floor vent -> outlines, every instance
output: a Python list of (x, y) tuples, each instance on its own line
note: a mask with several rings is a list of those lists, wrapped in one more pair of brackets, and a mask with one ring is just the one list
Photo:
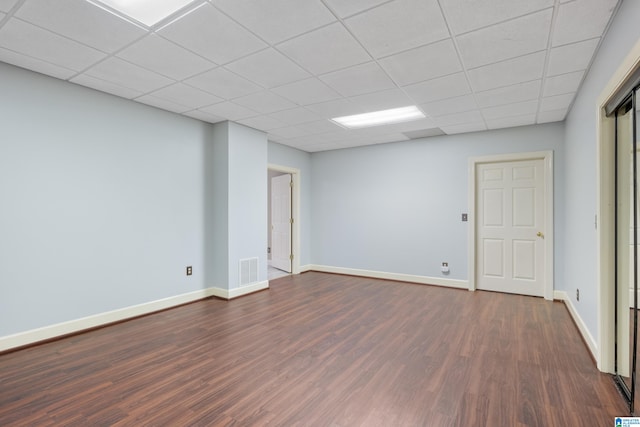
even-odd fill
[(258, 278), (258, 257), (254, 258), (249, 258), (240, 260), (240, 266), (239, 285), (243, 286), (257, 282)]

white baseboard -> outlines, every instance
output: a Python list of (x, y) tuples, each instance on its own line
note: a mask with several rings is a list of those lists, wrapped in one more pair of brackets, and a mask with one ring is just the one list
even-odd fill
[(413, 275), (398, 273), (393, 273), (369, 270), (356, 269), (312, 264), (304, 267), (311, 271), (315, 271), (349, 275), (391, 280), (423, 284), (434, 285), (453, 288), (468, 289), (468, 281), (464, 280), (442, 278), (438, 277), (433, 277)]
[(305, 265), (303, 265), (299, 267), (299, 272), (302, 273), (313, 270), (312, 269), (313, 265), (309, 264)]
[(578, 328), (586, 344), (594, 359), (594, 360), (598, 360), (598, 355), (596, 342), (586, 326), (583, 320), (578, 313), (571, 299), (566, 291), (554, 290), (554, 300), (560, 300), (564, 302), (570, 314)]
[(252, 284), (245, 286), (237, 288), (230, 289), (216, 288), (217, 287), (212, 288), (212, 295), (224, 299), (229, 300), (245, 295), (269, 288), (269, 281), (263, 281), (261, 282), (256, 282)]
[(151, 313), (203, 299), (215, 295), (215, 288), (208, 288), (149, 302), (110, 311), (35, 329), (11, 335), (0, 337), (0, 352), (24, 346), (78, 332)]

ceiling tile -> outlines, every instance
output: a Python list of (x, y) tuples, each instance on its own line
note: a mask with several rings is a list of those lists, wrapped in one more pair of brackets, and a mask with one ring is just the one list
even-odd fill
[(17, 0), (0, 0), (0, 11), (2, 11), (6, 12), (10, 11), (13, 6), (19, 1)]
[(82, 70), (105, 57), (104, 53), (76, 42), (60, 36), (18, 19), (12, 18), (0, 29), (0, 46), (53, 64), (78, 71)]
[(446, 134), (440, 129), (438, 128), (429, 129), (412, 131), (405, 132), (404, 135), (411, 139), (418, 139), (444, 135)]
[(617, 4), (617, 0), (576, 0), (572, 2), (561, 4), (558, 11), (554, 28), (552, 46), (558, 46), (601, 36)]
[(570, 93), (577, 91), (584, 75), (584, 71), (579, 71), (571, 73), (546, 78), (544, 88), (543, 96), (549, 96)]
[(549, 9), (489, 27), (485, 28), (457, 37), (458, 45), (463, 62), (467, 68), (473, 68), (543, 50), (547, 48), (549, 32), (553, 9)]
[(315, 121), (319, 120), (321, 118), (317, 114), (303, 107), (297, 107), (292, 109), (284, 110), (278, 112), (272, 113), (269, 116), (286, 124), (287, 125), (295, 125), (308, 122)]
[(262, 90), (261, 87), (221, 67), (187, 79), (183, 81), (189, 85), (226, 99), (230, 99), (242, 96)]
[(287, 139), (287, 138), (278, 137), (274, 135), (274, 138), (280, 141), (284, 144), (295, 147), (300, 148), (303, 146), (308, 145), (318, 144), (322, 143), (322, 137), (317, 135), (304, 136), (300, 137), (292, 138)]
[(224, 102), (199, 109), (200, 110), (213, 115), (229, 120), (235, 121), (259, 115), (258, 113), (250, 109), (231, 102)]
[(471, 123), (483, 122), (483, 117), (479, 110), (473, 110), (464, 112), (440, 116), (434, 119), (436, 125), (441, 128), (443, 127), (462, 124)]
[[(44, 5), (41, 0), (0, 0), (0, 60), (209, 123), (230, 120), (270, 133), (267, 138), (310, 151), (350, 147), (436, 134), (440, 132), (456, 133), (563, 120), (591, 62), (616, 0), (301, 0), (199, 0), (163, 22), (150, 31), (105, 12), (90, 0), (61, 0)], [(350, 131), (332, 122), (329, 118), (400, 107), (417, 104), (428, 116), (423, 120)]]
[(361, 105), (352, 102), (346, 99), (337, 99), (330, 101), (324, 102), (307, 106), (308, 109), (325, 118), (331, 118), (338, 117), (366, 112)]
[(305, 105), (318, 103), (332, 100), (340, 98), (340, 95), (320, 80), (316, 78), (310, 78), (272, 89), (273, 92), (291, 101), (301, 105)]
[(143, 94), (139, 91), (135, 90), (96, 78), (84, 74), (80, 74), (69, 81), (84, 86), (115, 95), (123, 98), (132, 99)]
[(484, 122), (476, 122), (474, 123), (468, 123), (448, 126), (444, 126), (440, 127), (446, 134), (450, 135), (463, 133), (483, 131), (487, 129)]
[(285, 127), (270, 130), (270, 133), (280, 138), (287, 139), (300, 137), (305, 136), (309, 134), (309, 132), (299, 127), (293, 126)]
[(152, 34), (137, 42), (116, 55), (130, 62), (159, 73), (176, 80), (182, 80), (186, 78), (200, 73), (215, 67), (215, 64), (169, 41), (154, 34)]
[(332, 13), (326, 8), (320, 0), (271, 0), (267, 1), (261, 0), (211, 0), (213, 4), (271, 44), (275, 44), (293, 37), (330, 23), (336, 20)]
[(218, 64), (224, 64), (264, 48), (266, 44), (209, 4), (205, 3), (204, 5), (196, 9), (180, 19), (174, 21), (160, 30), (158, 34), (210, 60)]
[(538, 106), (538, 101), (536, 98), (535, 100), (527, 101), (511, 104), (489, 107), (482, 109), (482, 115), (486, 120), (490, 120), (514, 116), (519, 116), (529, 114), (536, 114)]
[(84, 74), (128, 88), (138, 90), (144, 93), (152, 91), (164, 86), (170, 85), (174, 81), (165, 77), (115, 57), (111, 57), (87, 70)]
[(586, 41), (551, 49), (549, 57), (548, 71), (547, 72), (549, 76), (563, 74), (587, 69), (600, 40), (601, 39), (592, 39)]
[(279, 50), (315, 75), (323, 74), (343, 68), (370, 61), (370, 57), (366, 52), (339, 22), (328, 26), (283, 43), (277, 46)]
[(225, 67), (236, 73), (267, 88), (283, 85), (310, 77), (310, 74), (276, 50), (269, 48), (229, 64)]
[[(405, 122), (387, 125), (379, 126), (375, 128), (370, 128), (371, 130), (375, 130), (374, 134), (384, 133), (385, 134), (397, 133), (401, 133), (419, 130), (432, 129), (436, 127), (434, 119), (427, 117), (427, 118)], [(378, 127), (381, 131), (376, 131)]]
[(541, 112), (548, 111), (558, 110), (562, 109), (567, 110), (575, 96), (575, 92), (566, 94), (551, 96), (542, 98), (540, 109)]
[(268, 114), (282, 110), (294, 108), (296, 105), (293, 103), (268, 91), (262, 91), (234, 99), (234, 102), (242, 106), (249, 108), (262, 114)]
[(486, 121), (488, 129), (496, 129), (531, 125), (535, 123), (535, 114), (531, 115), (516, 116), (505, 118), (490, 120)]
[(46, 1), (36, 0), (27, 0), (16, 13), (15, 16), (46, 29), (97, 49), (111, 53), (123, 47), (144, 35), (147, 31), (118, 17), (102, 8), (98, 7), (87, 1), (67, 0)]
[(327, 143), (320, 143), (301, 146), (299, 148), (309, 153), (325, 151), (343, 148), (339, 143), (333, 142), (329, 142)]
[(327, 142), (338, 142), (338, 143), (342, 142), (349, 137), (351, 132), (344, 128), (338, 128), (332, 132), (323, 134), (320, 141)]
[(448, 39), (439, 42), (400, 53), (380, 60), (379, 63), (387, 72), (396, 83), (402, 86), (454, 73), (463, 70), (454, 45), (452, 39)]
[(193, 110), (182, 114), (195, 119), (211, 123), (215, 123), (227, 120), (226, 119), (200, 110)]
[(319, 135), (335, 131), (343, 128), (333, 122), (326, 120), (321, 120), (312, 122), (300, 124), (295, 126), (311, 134), (315, 134)]
[(135, 99), (136, 102), (138, 102), (172, 112), (181, 113), (188, 111), (192, 109), (183, 105), (172, 102), (165, 99), (155, 97), (151, 95), (145, 95)]
[(320, 79), (344, 96), (352, 96), (375, 92), (397, 87), (387, 75), (375, 62), (370, 62), (342, 70), (323, 75)]
[(499, 88), (481, 92), (476, 92), (475, 97), (478, 103), (479, 107), (483, 108), (488, 107), (514, 103), (529, 100), (537, 99), (540, 95), (541, 80), (535, 80), (533, 81), (527, 82)]
[(447, 38), (450, 36), (437, 0), (395, 0), (345, 20), (346, 25), (374, 57), (379, 58)]
[(408, 95), (418, 104), (428, 103), (443, 99), (451, 98), (467, 94), (471, 92), (464, 73), (455, 74), (403, 87)]
[(489, 65), (468, 71), (469, 78), (472, 86), (475, 91), (482, 91), (529, 81), (542, 78), (546, 52), (539, 52), (521, 57)]
[(538, 116), (537, 123), (545, 123), (561, 121), (565, 119), (567, 113), (567, 109), (562, 109), (560, 110), (556, 110), (540, 112), (539, 111)]
[(51, 64), (47, 62), (2, 48), (0, 48), (0, 61), (11, 64), (34, 71), (61, 79), (67, 79), (76, 74), (77, 72), (66, 68)]
[(329, 7), (330, 7), (337, 13), (340, 18), (345, 18), (349, 16), (363, 11), (375, 7), (389, 0), (325, 0)]
[(390, 134), (386, 134), (373, 136), (364, 141), (369, 144), (380, 144), (397, 142), (410, 140), (407, 136), (401, 133), (394, 133)]
[(189, 109), (194, 109), (224, 101), (223, 99), (201, 90), (181, 83), (177, 83), (163, 88), (151, 93), (152, 96), (185, 106), (190, 107)]
[(454, 34), (459, 34), (534, 12), (554, 5), (555, 0), (446, 0), (441, 2), (445, 15)]
[(414, 103), (401, 89), (392, 89), (351, 97), (350, 96), (349, 101), (362, 107), (362, 112), (368, 112), (402, 107), (414, 104)]
[(465, 95), (456, 97), (421, 105), (419, 107), (423, 112), (432, 117), (436, 117), (449, 114), (465, 112), (479, 109), (473, 96), (474, 95)]
[(240, 120), (237, 122), (246, 126), (263, 131), (267, 131), (278, 128), (283, 126), (285, 124), (280, 121), (268, 116), (262, 115), (263, 116), (258, 116)]

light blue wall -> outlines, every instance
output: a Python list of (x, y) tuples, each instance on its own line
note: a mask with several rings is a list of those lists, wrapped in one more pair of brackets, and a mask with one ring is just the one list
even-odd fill
[(267, 281), (267, 142), (266, 134), (239, 124), (228, 122), (229, 144), (229, 223), (228, 227), (229, 239), (229, 289), (239, 287), (239, 262), (243, 259), (258, 257), (258, 281)]
[[(574, 303), (592, 335), (597, 336), (596, 236), (593, 224), (596, 207), (596, 99), (633, 44), (640, 38), (640, 2), (625, 0), (615, 18), (566, 123), (517, 128), (309, 154), (261, 139), (254, 131), (236, 124), (226, 129), (228, 139), (242, 141), (235, 152), (227, 152), (214, 144), (218, 130), (213, 126), (0, 63), (0, 323), (1, 336), (226, 283), (238, 283), (231, 275), (240, 258), (258, 256), (261, 264), (259, 280), (266, 280), (266, 162), (301, 169), (302, 182), (301, 264), (317, 264), (440, 277), (439, 262), (450, 261), (452, 279), (467, 279), (467, 224), (460, 221), (460, 213), (467, 212), (467, 159), (471, 156), (552, 149), (555, 154), (556, 289), (566, 290), (572, 299), (579, 285), (582, 299)], [(247, 176), (217, 167), (219, 156), (246, 158)], [(252, 224), (238, 235), (243, 243), (232, 243), (215, 221), (229, 222), (232, 228), (244, 220)], [(225, 185), (232, 208), (223, 216), (215, 197)], [(184, 266), (194, 265), (194, 276), (185, 277)], [(216, 257), (226, 246), (229, 259)], [(229, 266), (220, 274), (219, 262)], [(244, 204), (250, 195), (256, 203)]]
[[(210, 125), (0, 63), (0, 336), (6, 335), (201, 289), (209, 286), (204, 279), (206, 211), (213, 206), (205, 205), (207, 182), (206, 148), (212, 138)], [(194, 276), (185, 276), (186, 265), (194, 266)]]
[(311, 201), (311, 154), (283, 145), (270, 141), (268, 147), (268, 162), (272, 164), (294, 168), (300, 170), (300, 220), (300, 266), (311, 264), (311, 214), (312, 210)]
[[(566, 122), (566, 162), (565, 166), (566, 182), (565, 193), (568, 199), (565, 217), (564, 239), (567, 243), (564, 275), (566, 279), (566, 288), (576, 308), (592, 335), (596, 338), (598, 329), (597, 310), (597, 237), (594, 222), (596, 211), (596, 162), (596, 124), (597, 100), (604, 88), (632, 47), (640, 38), (640, 0), (624, 0), (621, 5), (595, 59), (569, 115)], [(575, 301), (575, 290), (580, 287), (580, 301)]]
[[(461, 214), (469, 211), (468, 202), (468, 158), (491, 154), (554, 150), (555, 218), (563, 218), (564, 200), (564, 174), (561, 166), (564, 161), (563, 147), (564, 125), (560, 123), (551, 124), (430, 138), (419, 140), (316, 153), (312, 155), (311, 195), (313, 208), (311, 241), (314, 264), (464, 280), (468, 279), (467, 264), (468, 223), (461, 222)], [(449, 262), (451, 273), (444, 277), (439, 269), (442, 261)], [(562, 265), (562, 250), (556, 250), (555, 265)], [(563, 247), (561, 237), (556, 240), (556, 249)], [(556, 270), (556, 281), (561, 283), (562, 279)], [(557, 228), (562, 227), (561, 221), (555, 224)]]
[(206, 258), (206, 283), (208, 287), (214, 287), (228, 290), (229, 276), (229, 231), (228, 227), (229, 221), (229, 127), (227, 122), (221, 122), (212, 125), (212, 143), (206, 147), (205, 156), (205, 164), (210, 166), (206, 168), (205, 206), (207, 206), (206, 237), (205, 248), (210, 249), (205, 252), (212, 255)]

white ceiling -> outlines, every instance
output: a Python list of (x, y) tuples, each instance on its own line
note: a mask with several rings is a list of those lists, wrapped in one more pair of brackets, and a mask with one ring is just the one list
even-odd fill
[[(271, 140), (309, 152), (405, 140), (418, 137), (469, 132), (564, 120), (619, 1), (615, 0), (198, 0), (150, 29), (117, 16), (85, 0), (0, 0), (0, 61), (208, 122), (232, 120), (267, 132)], [(348, 131), (331, 122), (328, 118), (417, 104), (428, 118), (413, 122)]]

